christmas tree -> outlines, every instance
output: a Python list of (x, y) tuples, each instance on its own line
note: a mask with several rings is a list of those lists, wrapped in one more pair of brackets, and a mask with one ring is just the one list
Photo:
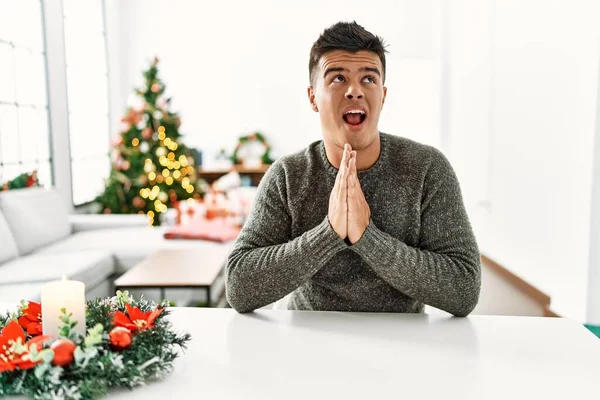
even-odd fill
[(155, 58), (147, 71), (143, 73), (145, 84), (143, 88), (135, 90), (137, 105), (130, 106), (122, 120), (123, 125), (120, 133), (112, 145), (112, 169), (104, 193), (98, 196), (95, 201), (100, 204), (100, 213), (128, 214), (132, 213), (147, 214), (150, 225), (160, 225), (159, 214), (165, 212), (179, 200), (192, 198), (200, 199), (206, 185), (204, 181), (197, 178), (195, 165), (191, 150), (182, 143), (179, 129), (181, 122), (179, 116), (169, 110), (171, 99), (164, 96), (165, 87), (158, 76), (158, 58)]

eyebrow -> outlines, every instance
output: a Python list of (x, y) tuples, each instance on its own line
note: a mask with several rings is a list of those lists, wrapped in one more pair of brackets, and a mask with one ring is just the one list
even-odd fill
[[(324, 73), (323, 78), (326, 78), (327, 75), (333, 72), (348, 72), (349, 70), (345, 68), (341, 67), (330, 67), (332, 68), (327, 68)], [(361, 67), (358, 72), (372, 72), (376, 74), (381, 78), (381, 74), (378, 68), (374, 67)]]

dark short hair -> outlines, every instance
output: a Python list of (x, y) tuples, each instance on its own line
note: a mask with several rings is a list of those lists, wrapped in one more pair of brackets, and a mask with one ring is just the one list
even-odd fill
[(311, 85), (313, 84), (313, 73), (315, 68), (318, 64), (320, 59), (325, 53), (336, 50), (343, 50), (355, 53), (361, 51), (369, 51), (378, 55), (381, 61), (383, 70), (383, 81), (385, 81), (386, 72), (386, 66), (385, 53), (387, 52), (383, 38), (375, 35), (365, 29), (354, 21), (352, 22), (339, 22), (324, 30), (312, 47), (310, 52), (309, 67), (309, 77)]

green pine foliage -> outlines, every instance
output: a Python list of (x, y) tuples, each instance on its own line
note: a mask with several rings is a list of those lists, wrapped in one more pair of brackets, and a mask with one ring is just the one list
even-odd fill
[[(86, 338), (78, 337), (73, 341), (77, 344), (74, 363), (64, 368), (50, 364), (51, 358), (40, 363), (32, 369), (0, 373), (0, 396), (23, 395), (36, 399), (95, 399), (106, 395), (111, 387), (123, 387), (131, 389), (146, 384), (149, 380), (164, 378), (173, 368), (173, 362), (185, 348), (191, 337), (188, 333), (175, 332), (166, 317), (169, 313), (165, 308), (156, 320), (154, 328), (135, 332), (130, 346), (124, 350), (117, 350), (111, 347), (108, 333), (114, 328), (112, 314), (117, 311), (126, 312), (125, 303), (138, 308), (144, 312), (168, 306), (168, 302), (164, 301), (158, 305), (152, 301), (144, 298), (135, 300), (125, 292), (118, 292), (116, 296), (87, 302), (86, 323), (88, 332)], [(19, 314), (0, 315), (0, 329)], [(70, 326), (70, 321), (66, 321), (65, 325)]]
[(158, 59), (155, 58), (148, 69), (143, 74), (145, 82), (144, 87), (134, 90), (140, 105), (128, 107), (126, 115), (122, 119), (123, 126), (119, 135), (114, 141), (112, 151), (112, 169), (104, 192), (95, 199), (101, 213), (129, 214), (133, 213), (146, 214), (153, 225), (160, 225), (159, 214), (171, 207), (179, 200), (193, 198), (199, 199), (206, 190), (206, 182), (197, 177), (193, 150), (184, 145), (179, 130), (181, 122), (177, 114), (169, 110), (171, 99), (164, 96), (165, 87), (158, 75)]

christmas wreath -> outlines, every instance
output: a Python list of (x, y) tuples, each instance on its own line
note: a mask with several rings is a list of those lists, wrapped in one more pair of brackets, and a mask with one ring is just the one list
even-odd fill
[(13, 179), (5, 182), (0, 186), (0, 191), (25, 188), (39, 186), (39, 183), (37, 175), (37, 170), (32, 171), (34, 172), (28, 173), (23, 173), (19, 175)]
[(239, 150), (245, 145), (252, 141), (256, 141), (261, 143), (266, 148), (261, 158), (262, 164), (272, 164), (273, 160), (270, 155), (271, 148), (266, 139), (261, 133), (257, 132), (246, 136), (242, 136), (238, 139), (238, 143), (231, 157), (231, 161), (235, 164), (240, 164), (241, 162), (238, 155)]
[(126, 292), (118, 292), (114, 297), (87, 302), (86, 315), (87, 335), (83, 336), (73, 330), (76, 323), (71, 321), (72, 314), (63, 309), (60, 320), (63, 324), (58, 338), (51, 338), (42, 334), (42, 309), (40, 303), (23, 301), (16, 312), (0, 316), (0, 396), (13, 395), (24, 395), (37, 399), (91, 399), (106, 395), (109, 388), (119, 386), (131, 389), (144, 384), (150, 379), (163, 377), (171, 371), (179, 349), (184, 349), (191, 338), (189, 334), (174, 333), (168, 320), (164, 318), (168, 313), (166, 300), (159, 305), (142, 297), (137, 302)]

